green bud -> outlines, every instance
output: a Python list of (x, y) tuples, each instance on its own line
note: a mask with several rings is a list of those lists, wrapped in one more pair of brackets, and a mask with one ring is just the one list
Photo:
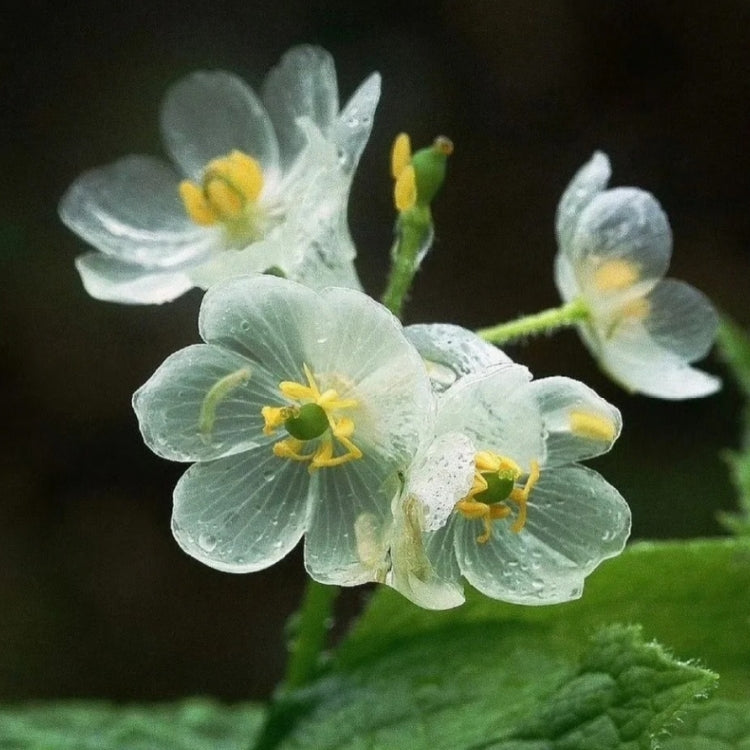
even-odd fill
[(418, 150), (411, 158), (411, 163), (414, 168), (417, 191), (417, 203), (421, 205), (429, 205), (435, 197), (445, 178), (447, 157), (453, 152), (453, 144), (449, 139), (443, 136), (438, 136), (430, 147)]

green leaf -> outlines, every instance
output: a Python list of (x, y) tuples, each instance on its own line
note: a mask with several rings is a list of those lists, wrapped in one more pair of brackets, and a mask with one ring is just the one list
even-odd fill
[(229, 706), (202, 699), (192, 699), (174, 704), (143, 706), (120, 706), (99, 702), (72, 701), (21, 706), (0, 706), (0, 747), (6, 750), (111, 750), (117, 749), (141, 750), (247, 750), (263, 720), (263, 708), (249, 704)]
[(722, 675), (720, 692), (725, 699), (750, 696), (750, 544), (740, 539), (634, 544), (621, 556), (604, 564), (588, 581), (582, 600), (549, 607), (526, 607), (504, 604), (470, 593), (465, 606), (441, 613), (416, 608), (390, 589), (379, 588), (357, 627), (340, 649), (329, 676), (278, 701), (259, 750), (314, 748), (344, 750), (406, 747), (418, 750), (493, 748), (500, 750), (641, 750), (668, 731), (676, 735), (692, 697), (703, 695), (714, 685), (715, 675), (693, 662), (680, 662), (655, 643), (645, 642), (631, 623), (642, 623), (643, 637), (656, 639), (682, 658), (696, 659)]
[(343, 670), (294, 695), (287, 714), (277, 714), (277, 724), (289, 730), (279, 743), (261, 744), (261, 748), (337, 750), (408, 748), (412, 750), (467, 750), (480, 747), (507, 750), (638, 750), (651, 747), (651, 738), (673, 719), (678, 708), (712, 686), (716, 676), (694, 665), (675, 661), (659, 645), (643, 642), (638, 626), (614, 626), (600, 630), (589, 642), (579, 663), (544, 642), (543, 632), (488, 622), (424, 634), (350, 670)]
[(750, 700), (743, 701), (732, 701), (713, 699), (705, 703), (698, 705), (685, 714), (679, 725), (675, 726), (669, 737), (662, 739), (659, 744), (660, 750), (750, 750)]
[(750, 337), (744, 329), (727, 316), (723, 316), (718, 330), (716, 342), (720, 355), (727, 365), (746, 396), (750, 399)]
[(406, 639), (413, 639), (421, 634), (498, 621), (543, 636), (546, 646), (563, 653), (580, 648), (587, 635), (597, 628), (614, 622), (641, 623), (646, 637), (655, 639), (685, 658), (697, 658), (721, 675), (721, 693), (724, 698), (744, 698), (750, 695), (750, 542), (739, 538), (665, 542), (642, 542), (631, 545), (617, 558), (607, 561), (588, 579), (581, 600), (548, 607), (525, 607), (497, 602), (467, 590), (467, 603), (461, 607), (443, 612), (430, 612), (405, 602), (401, 596), (385, 588), (378, 590), (361, 620), (339, 652), (340, 664), (349, 667), (374, 659), (379, 651), (391, 649)]

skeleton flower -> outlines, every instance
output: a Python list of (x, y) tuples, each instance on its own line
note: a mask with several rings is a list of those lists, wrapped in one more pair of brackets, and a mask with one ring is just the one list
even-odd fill
[[(506, 362), (486, 363), (494, 357), (491, 346), (470, 334), (444, 326), (415, 326), (407, 329), (407, 335), (429, 359), (464, 374), (439, 396), (434, 439), (416, 458), (406, 475), (404, 493), (393, 503), (394, 525), (388, 582), (420, 606), (437, 609), (455, 606), (463, 601), (461, 577), (489, 597), (521, 604), (552, 604), (579, 597), (585, 577), (603, 560), (621, 552), (630, 530), (630, 512), (623, 498), (599, 474), (577, 463), (607, 451), (619, 434), (622, 422), (618, 410), (581, 383), (561, 376), (533, 381), (526, 367)], [(446, 341), (462, 342), (452, 363)]]
[(306, 46), (291, 48), (265, 79), (260, 99), (243, 81), (226, 71), (195, 72), (171, 87), (161, 108), (162, 138), (175, 166), (149, 156), (133, 155), (81, 175), (65, 193), (59, 208), (62, 221), (99, 251), (77, 257), (76, 264), (88, 293), (100, 299), (130, 303), (157, 303), (169, 301), (195, 286), (206, 288), (222, 278), (272, 269), (316, 288), (328, 285), (359, 287), (352, 261), (355, 253), (346, 222), (346, 203), (353, 173), (369, 135), (381, 85), (378, 73), (367, 78), (340, 113), (334, 61), (325, 50)]
[(171, 460), (196, 462), (180, 479), (174, 491), (173, 532), (182, 549), (205, 564), (229, 572), (250, 572), (265, 568), (282, 558), (305, 536), (305, 564), (311, 576), (320, 582), (349, 585), (382, 578), (382, 539), (390, 525), (390, 505), (417, 446), (433, 428), (433, 395), (420, 356), (404, 336), (399, 322), (383, 307), (360, 292), (336, 287), (317, 292), (292, 281), (265, 275), (237, 277), (215, 285), (205, 294), (198, 323), (204, 342), (172, 354), (134, 396), (134, 406), (146, 444), (159, 455)]
[(690, 363), (706, 355), (714, 339), (718, 320), (712, 305), (702, 293), (685, 283), (671, 279), (661, 280), (668, 267), (671, 253), (671, 232), (666, 215), (650, 193), (631, 187), (605, 189), (611, 173), (608, 157), (598, 152), (578, 172), (562, 196), (557, 212), (556, 227), (559, 247), (555, 272), (558, 289), (565, 302), (580, 301), (586, 314), (578, 328), (582, 339), (607, 373), (629, 390), (667, 399), (678, 399), (702, 396), (712, 393), (721, 386), (718, 379), (691, 367)]

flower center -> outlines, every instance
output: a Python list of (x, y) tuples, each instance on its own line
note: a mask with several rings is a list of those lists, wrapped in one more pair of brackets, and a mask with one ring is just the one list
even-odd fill
[(617, 258), (608, 261), (602, 264), (594, 271), (593, 280), (596, 289), (601, 292), (621, 291), (630, 287), (639, 279), (640, 274), (636, 265), (626, 260)]
[(212, 160), (205, 168), (200, 185), (187, 179), (179, 184), (179, 192), (188, 215), (194, 222), (202, 226), (211, 226), (222, 223), (230, 234), (241, 240), (251, 240), (260, 236), (263, 215), (256, 202), (262, 191), (264, 180), (262, 170), (258, 162), (238, 149), (225, 156)]
[[(350, 440), (355, 430), (355, 423), (350, 417), (340, 416), (339, 412), (356, 407), (359, 403), (355, 399), (341, 398), (336, 390), (330, 389), (321, 392), (313, 374), (307, 365), (303, 365), (307, 384), (284, 380), (278, 385), (281, 394), (294, 403), (281, 406), (264, 406), (261, 411), (264, 421), (264, 434), (272, 435), (280, 428), (285, 429), (289, 436), (273, 444), (273, 451), (276, 456), (298, 461), (310, 461), (309, 469), (312, 473), (317, 468), (337, 466), (362, 457), (362, 451)], [(344, 448), (342, 452), (336, 448)]]
[(514, 513), (511, 503), (516, 506), (515, 517), (510, 527), (514, 533), (519, 533), (525, 525), (527, 514), (527, 504), (531, 491), (538, 481), (540, 474), (538, 462), (533, 460), (525, 482), (520, 486), (519, 480), (525, 475), (518, 464), (511, 459), (488, 451), (478, 452), (475, 458), (475, 473), (472, 487), (467, 496), (456, 504), (455, 509), (468, 519), (478, 519), (482, 521), (485, 531), (477, 537), (477, 543), (484, 544), (490, 539), (492, 532), (492, 521), (511, 517)]

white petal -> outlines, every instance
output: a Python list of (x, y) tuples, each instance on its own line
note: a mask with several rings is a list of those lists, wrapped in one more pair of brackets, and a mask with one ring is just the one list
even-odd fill
[(267, 180), (276, 178), (279, 161), (278, 146), (269, 115), (251, 88), (235, 75), (222, 71), (199, 71), (186, 76), (170, 88), (162, 105), (161, 116), (162, 136), (167, 150), (186, 176), (195, 181), (199, 181), (208, 162), (215, 158), (227, 155), (236, 148), (259, 161)]
[(676, 354), (689, 363), (705, 356), (713, 344), (718, 326), (718, 316), (710, 301), (702, 292), (683, 282), (671, 279), (666, 279), (658, 284), (647, 297), (650, 306), (649, 313), (644, 322), (646, 328), (651, 336), (661, 347)]
[(379, 100), (381, 87), (381, 76), (377, 73), (372, 73), (359, 87), (348, 101), (334, 125), (329, 136), (337, 148), (340, 166), (346, 174), (353, 174), (369, 138), (372, 127), (374, 114)]
[(114, 302), (136, 304), (157, 304), (170, 301), (184, 293), (194, 286), (190, 276), (182, 270), (172, 271), (149, 270), (139, 265), (129, 264), (101, 253), (95, 252), (76, 257), (75, 264), (87, 292), (96, 299)]
[(459, 326), (448, 324), (418, 324), (405, 327), (404, 332), (425, 361), (429, 375), (435, 391), (442, 392), (462, 376), (478, 372), (497, 364), (509, 364), (513, 361), (499, 349), (485, 341), (472, 332)]
[(452, 571), (453, 575), (447, 578), (441, 577), (428, 558), (425, 547), (424, 526), (424, 519), (421, 505), (415, 497), (407, 495), (394, 501), (393, 509), (394, 519), (394, 528), (390, 550), (391, 568), (385, 582), (401, 593), (417, 605), (430, 609), (447, 609), (460, 605), (464, 600), (459, 570), (455, 567)]
[(630, 513), (627, 505), (618, 492), (595, 472), (579, 466), (571, 466), (542, 472), (539, 482), (532, 491), (528, 507), (528, 520), (523, 530), (516, 534), (502, 520), (493, 522), (493, 535), (486, 544), (477, 543), (476, 537), (481, 531), (480, 523), (463, 520), (457, 533), (457, 553), (461, 571), (469, 582), (488, 596), (506, 601), (525, 604), (545, 604), (562, 602), (580, 597), (584, 579), (603, 560), (616, 555), (623, 549), (630, 530)]
[[(227, 349), (208, 345), (193, 345), (172, 354), (133, 396), (133, 402), (145, 443), (160, 456), (175, 461), (207, 460), (236, 453), (269, 441), (262, 433), (263, 423), (261, 408), (277, 399), (274, 388), (263, 370), (243, 357)], [(221, 380), (226, 386), (220, 394), (214, 389)], [(212, 388), (216, 398), (206, 400)]]
[(596, 287), (595, 278), (596, 271), (605, 263), (613, 261), (624, 261), (638, 271), (638, 282), (631, 287), (643, 295), (665, 274), (669, 264), (672, 240), (670, 227), (666, 215), (652, 194), (639, 189), (622, 187), (604, 191), (594, 196), (581, 212), (570, 240), (563, 250), (570, 260), (582, 286), (592, 298), (608, 296)]
[(529, 470), (533, 460), (541, 465), (545, 463), (546, 451), (543, 439), (543, 427), (542, 418), (534, 394), (527, 386), (532, 377), (525, 367), (518, 365), (500, 365), (479, 374), (465, 376), (443, 395), (439, 404), (436, 429), (437, 433), (460, 431), (469, 437), (478, 451), (487, 450), (512, 459), (525, 471)]
[(587, 163), (580, 168), (564, 192), (558, 205), (556, 217), (556, 230), (559, 248), (567, 248), (581, 212), (594, 196), (605, 188), (611, 176), (611, 169), (609, 160), (605, 153), (597, 151)]
[(154, 269), (166, 269), (197, 261), (221, 241), (214, 230), (197, 226), (188, 218), (178, 193), (178, 178), (174, 171), (162, 161), (150, 157), (134, 155), (123, 158), (109, 165), (85, 172), (69, 188), (60, 202), (59, 213), (63, 222), (86, 241), (101, 251), (122, 261)]
[(601, 366), (616, 381), (628, 390), (659, 398), (670, 399), (682, 399), (700, 397), (712, 394), (720, 388), (722, 382), (717, 378), (691, 367), (682, 357), (661, 347), (648, 333), (641, 322), (627, 322), (620, 324), (611, 338), (602, 342), (598, 356)]
[(331, 54), (320, 48), (302, 44), (289, 50), (282, 57), (280, 63), (269, 72), (264, 82), (261, 94), (266, 109), (272, 121), (278, 138), (282, 167), (285, 172), (306, 144), (306, 136), (298, 126), (296, 118), (305, 117), (311, 119), (324, 134), (328, 132), (338, 114), (338, 91), (334, 63)]
[(339, 466), (323, 468), (316, 471), (311, 480), (311, 496), (313, 500), (309, 527), (305, 540), (305, 566), (310, 575), (319, 582), (347, 586), (384, 579), (385, 574), (387, 541), (390, 532), (392, 499), (401, 489), (396, 471), (373, 456), (365, 454), (363, 458)]
[(384, 460), (405, 469), (425, 436), (431, 433), (434, 417), (434, 399), (421, 358), (404, 336), (400, 323), (387, 309), (367, 296), (352, 290), (332, 288), (320, 293), (327, 306), (329, 324), (311, 364), (321, 379), (321, 387), (336, 389), (343, 398), (356, 398), (359, 405), (348, 412), (356, 426), (357, 444), (364, 451), (376, 451)]
[(257, 363), (279, 380), (305, 381), (303, 364), (312, 365), (311, 357), (327, 321), (325, 305), (318, 294), (294, 282), (270, 276), (257, 275), (233, 278), (211, 287), (205, 295), (199, 317), (199, 328), (203, 339), (210, 343), (220, 344), (241, 354), (253, 363)]
[(242, 250), (229, 250), (212, 254), (206, 261), (190, 269), (190, 277), (194, 285), (206, 289), (220, 282), (234, 277), (264, 272), (274, 266), (285, 272), (288, 266), (286, 250), (286, 245), (274, 236), (252, 243)]
[(183, 550), (203, 563), (219, 570), (235, 573), (253, 572), (270, 566), (288, 554), (300, 540), (306, 527), (306, 508), (310, 474), (302, 464), (281, 460), (274, 456), (269, 446), (263, 446), (242, 454), (192, 466), (182, 477), (175, 488), (172, 522), (173, 534)]
[(558, 252), (555, 258), (554, 267), (554, 275), (555, 283), (561, 297), (564, 302), (569, 302), (579, 297), (582, 291), (570, 260), (563, 252)]
[(441, 434), (418, 456), (409, 470), (405, 494), (418, 500), (423, 510), (423, 531), (434, 531), (445, 525), (457, 502), (466, 497), (473, 483), (476, 450), (470, 440), (459, 432)]
[(607, 452), (621, 432), (622, 420), (619, 410), (595, 393), (592, 389), (580, 382), (566, 377), (551, 377), (532, 382), (529, 387), (536, 397), (541, 412), (544, 430), (546, 435), (547, 457), (545, 466), (552, 466), (584, 460)]

